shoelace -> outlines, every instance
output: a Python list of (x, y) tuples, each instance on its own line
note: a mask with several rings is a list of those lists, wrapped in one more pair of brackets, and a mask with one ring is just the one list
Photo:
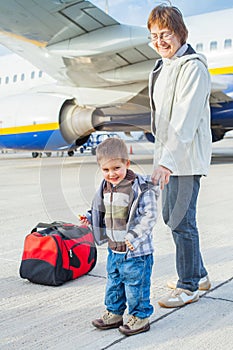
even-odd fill
[(179, 288), (177, 288), (170, 294), (175, 297), (180, 295), (183, 291), (183, 289)]
[(137, 318), (134, 316), (133, 316), (127, 321), (129, 322), (127, 322), (129, 326), (133, 326), (137, 321)]
[(107, 311), (103, 316), (103, 319), (106, 320), (110, 318), (111, 317), (111, 313)]
[(172, 294), (170, 295), (175, 297), (181, 295), (183, 292), (188, 295), (192, 295), (192, 292), (189, 293), (189, 291), (185, 291), (185, 290), (181, 288), (177, 288), (171, 293)]

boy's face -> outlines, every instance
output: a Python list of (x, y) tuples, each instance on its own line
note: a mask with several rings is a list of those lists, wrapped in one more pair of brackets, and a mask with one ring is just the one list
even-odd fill
[(100, 168), (102, 172), (104, 179), (109, 182), (113, 185), (117, 185), (118, 184), (125, 178), (127, 170), (128, 169), (130, 164), (130, 160), (124, 161), (120, 159), (111, 159), (105, 160), (107, 159), (102, 159), (100, 162)]

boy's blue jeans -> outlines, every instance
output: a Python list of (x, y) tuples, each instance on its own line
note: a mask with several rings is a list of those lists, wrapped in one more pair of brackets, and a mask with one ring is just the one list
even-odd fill
[(176, 267), (179, 279), (177, 285), (178, 288), (183, 288), (192, 291), (196, 291), (198, 288), (198, 283), (201, 278), (207, 275), (207, 272), (204, 266), (199, 245), (199, 236), (196, 221), (196, 207), (200, 184), (200, 180), (201, 176), (197, 175), (192, 176), (171, 176), (169, 182), (165, 187), (162, 194), (163, 212), (163, 218), (165, 223), (171, 228), (176, 248)]
[(105, 303), (107, 310), (115, 314), (122, 315), (126, 308), (126, 302), (128, 305), (128, 314), (142, 318), (148, 318), (153, 312), (153, 307), (150, 303), (150, 281), (153, 263), (153, 254), (126, 259), (124, 254), (115, 253), (108, 248), (107, 271), (107, 281), (105, 299)]

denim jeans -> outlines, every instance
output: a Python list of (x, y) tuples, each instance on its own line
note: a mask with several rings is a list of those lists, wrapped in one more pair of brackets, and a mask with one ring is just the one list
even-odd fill
[(107, 310), (115, 314), (122, 315), (127, 307), (126, 302), (128, 305), (128, 314), (143, 318), (148, 318), (153, 312), (153, 307), (150, 303), (150, 281), (153, 263), (153, 254), (126, 259), (126, 255), (124, 254), (115, 253), (108, 248), (107, 271), (107, 281), (105, 299), (105, 303)]
[(197, 175), (192, 176), (171, 176), (169, 182), (165, 187), (162, 194), (163, 216), (164, 222), (171, 228), (176, 248), (176, 267), (179, 279), (178, 278), (177, 287), (194, 291), (198, 289), (198, 283), (201, 278), (207, 275), (207, 272), (204, 266), (199, 245), (199, 236), (196, 221), (196, 207), (200, 184), (200, 180), (201, 176)]

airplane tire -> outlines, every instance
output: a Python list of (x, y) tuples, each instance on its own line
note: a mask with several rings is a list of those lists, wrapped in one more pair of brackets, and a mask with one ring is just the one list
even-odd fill
[(70, 151), (68, 151), (68, 156), (70, 156), (70, 157), (74, 155), (74, 151), (72, 150)]
[(32, 152), (32, 156), (33, 158), (37, 158), (39, 155), (39, 153), (37, 152)]

